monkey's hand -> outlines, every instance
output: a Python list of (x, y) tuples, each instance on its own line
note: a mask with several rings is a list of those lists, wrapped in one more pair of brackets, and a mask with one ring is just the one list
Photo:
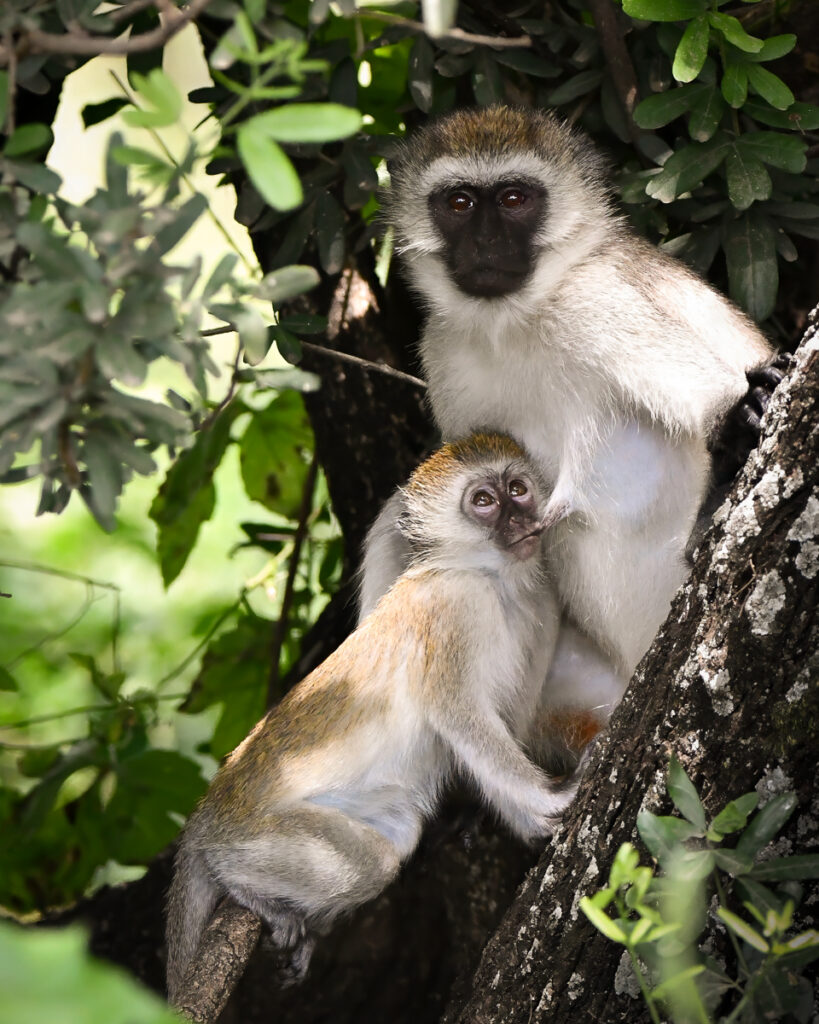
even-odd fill
[(499, 716), (495, 714), (480, 716), (473, 706), (450, 706), (446, 709), (430, 708), (433, 727), (453, 751), (458, 761), (472, 775), (486, 800), (516, 833), (525, 840), (530, 841), (551, 835), (564, 810), (573, 799), (580, 778), (575, 772), (569, 779), (558, 781), (549, 777), (529, 760)]
[(716, 427), (709, 441), (709, 449), (712, 456), (714, 485), (718, 487), (730, 483), (759, 442), (762, 418), (768, 406), (772, 393), (784, 377), (791, 363), (791, 356), (787, 353), (780, 353), (769, 363), (747, 372), (748, 391)]

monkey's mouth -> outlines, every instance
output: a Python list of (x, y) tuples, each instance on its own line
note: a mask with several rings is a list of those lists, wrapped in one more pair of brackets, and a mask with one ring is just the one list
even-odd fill
[(508, 547), (513, 554), (520, 560), (525, 560), (529, 558), (537, 551), (543, 531), (543, 527), (540, 523), (535, 528), (529, 532), (522, 535), (509, 543)]
[(507, 267), (489, 266), (478, 266), (455, 275), (456, 283), (461, 290), (471, 296), (479, 298), (497, 298), (511, 294), (520, 289), (528, 276), (528, 272), (512, 270)]

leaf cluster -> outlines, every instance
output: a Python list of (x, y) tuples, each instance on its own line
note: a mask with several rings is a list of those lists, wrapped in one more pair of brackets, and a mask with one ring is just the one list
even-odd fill
[[(622, 845), (615, 856), (606, 888), (581, 899), (580, 908), (596, 928), (610, 940), (626, 947), (653, 1021), (660, 1021), (659, 1008), (666, 1006), (676, 1024), (717, 1022), (751, 1024), (767, 1020), (810, 1021), (813, 1011), (812, 985), (802, 976), (803, 969), (819, 957), (819, 934), (813, 929), (794, 931), (794, 917), (803, 895), (801, 880), (819, 878), (819, 855), (766, 856), (764, 852), (780, 831), (798, 804), (793, 792), (773, 797), (757, 814), (758, 793), (750, 792), (728, 803), (710, 822), (692, 782), (676, 758), (672, 757), (667, 782), (668, 793), (682, 817), (639, 813), (637, 825), (640, 837), (661, 871), (639, 865), (639, 854), (629, 842)], [(734, 946), (736, 972), (731, 974), (712, 957), (701, 952), (696, 943), (705, 926), (707, 913), (715, 915)], [(733, 846), (723, 843), (730, 835)]]

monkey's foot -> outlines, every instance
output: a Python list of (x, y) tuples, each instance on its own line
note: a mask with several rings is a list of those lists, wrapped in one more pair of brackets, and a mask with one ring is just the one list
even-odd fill
[(305, 935), (296, 947), (288, 950), (277, 950), (275, 960), (274, 971), (276, 987), (287, 988), (300, 984), (305, 978), (316, 942), (315, 936)]

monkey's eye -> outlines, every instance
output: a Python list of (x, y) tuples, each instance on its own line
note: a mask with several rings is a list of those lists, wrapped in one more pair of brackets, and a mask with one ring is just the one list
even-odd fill
[(474, 204), (473, 198), (468, 194), (464, 192), (454, 192), (448, 198), (448, 206), (454, 211), (460, 213), (467, 212), (473, 208)]
[(521, 190), (514, 188), (508, 188), (500, 194), (498, 198), (499, 204), (508, 209), (514, 209), (523, 205), (526, 201), (526, 196)]
[(528, 492), (528, 487), (520, 480), (512, 480), (508, 486), (508, 492), (511, 497), (520, 497), (525, 496)]
[(488, 507), (495, 504), (495, 498), (493, 494), (487, 490), (482, 489), (477, 491), (472, 495), (471, 500), (472, 504), (479, 507)]

